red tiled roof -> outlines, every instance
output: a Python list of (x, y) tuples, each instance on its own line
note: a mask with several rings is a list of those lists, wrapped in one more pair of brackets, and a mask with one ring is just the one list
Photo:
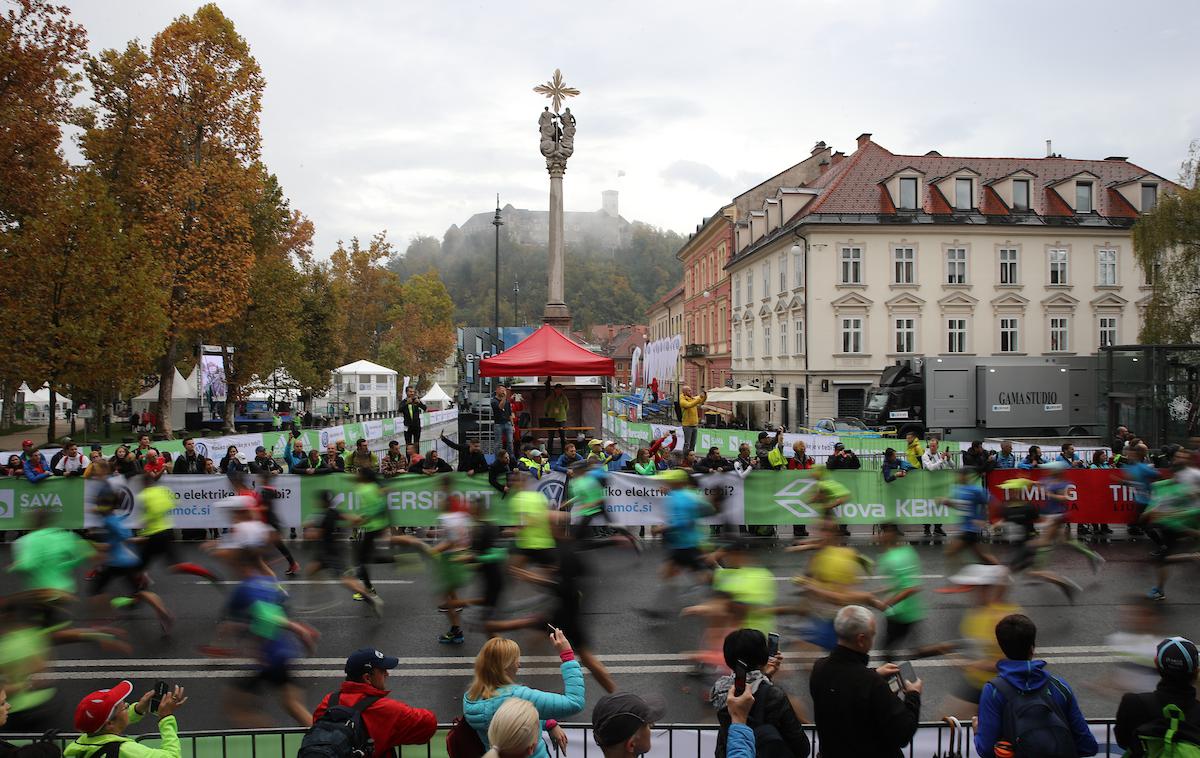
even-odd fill
[(926, 201), (923, 209), (928, 213), (935, 215), (949, 215), (953, 213), (953, 210), (945, 197), (939, 188), (935, 185), (927, 185), (926, 190)]
[(991, 186), (983, 186), (982, 200), (980, 212), (985, 215), (1010, 215), (1010, 211), (1007, 206)]
[(1132, 205), (1120, 192), (1111, 187), (1106, 190), (1109, 197), (1110, 216), (1124, 217), (1129, 218), (1137, 218), (1139, 214), (1137, 210)]
[[(947, 176), (965, 167), (979, 173), (981, 184), (1008, 176), (1023, 168), (1035, 174), (1032, 212), (1043, 215), (1073, 215), (1072, 209), (1048, 186), (1085, 171), (1100, 177), (1100, 186), (1132, 180), (1147, 173), (1146, 169), (1127, 161), (1063, 159), (1058, 157), (1040, 158), (973, 157), (927, 155), (912, 156), (894, 154), (869, 139), (847, 159), (833, 164), (827, 171), (805, 187), (820, 190), (818, 198), (788, 222), (816, 213), (877, 214), (891, 212), (877, 186), (882, 180), (906, 167), (917, 169), (928, 177)], [(1126, 216), (1129, 211), (1128, 204), (1114, 198), (1114, 193), (1099, 193), (1097, 210), (1101, 216)], [(929, 197), (926, 211), (933, 213), (950, 213), (950, 207), (944, 198)], [(989, 210), (997, 211), (996, 202), (985, 194), (983, 203)], [(926, 183), (927, 196), (933, 196), (932, 187)]]
[(880, 196), (881, 212), (891, 214), (895, 213), (896, 209), (887, 188), (884, 184), (880, 184), (879, 187)]

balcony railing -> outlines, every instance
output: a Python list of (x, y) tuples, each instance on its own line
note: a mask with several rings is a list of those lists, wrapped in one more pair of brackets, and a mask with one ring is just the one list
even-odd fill
[(702, 344), (689, 344), (685, 346), (684, 357), (687, 358), (703, 358), (707, 356), (708, 352), (707, 346)]

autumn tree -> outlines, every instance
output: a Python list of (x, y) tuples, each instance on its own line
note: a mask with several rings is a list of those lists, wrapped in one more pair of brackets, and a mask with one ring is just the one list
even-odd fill
[(153, 38), (148, 55), (148, 79), (133, 105), (145, 115), (135, 147), (143, 152), (138, 170), (139, 190), (143, 193), (146, 240), (165, 276), (167, 323), (160, 362), (159, 407), (163, 433), (171, 437), (171, 402), (173, 377), (181, 346), (201, 332), (231, 322), (246, 298), (255, 259), (251, 246), (253, 234), (247, 198), (253, 195), (259, 177), (253, 168), (260, 151), (259, 117), (264, 80), (247, 44), (215, 4), (201, 6), (192, 17), (181, 16)]
[(302, 264), (300, 286), (295, 293), (295, 308), (294, 317), (299, 331), (297, 361), (288, 364), (288, 371), (301, 389), (301, 398), (306, 401), (327, 391), (330, 387), (332, 370), (342, 364), (341, 336), (338, 330), (338, 315), (343, 308), (337, 297), (330, 267), (326, 261), (318, 263), (308, 260)]
[(1174, 192), (1163, 193), (1154, 209), (1142, 215), (1132, 229), (1135, 255), (1152, 288), (1140, 336), (1141, 341), (1148, 344), (1195, 343), (1200, 337), (1200, 213), (1200, 140), (1192, 143), (1189, 159), (1182, 166), (1180, 187)]
[(456, 331), (454, 319), (454, 303), (437, 272), (432, 270), (413, 276), (401, 286), (399, 301), (388, 314), (393, 326), (381, 349), (381, 357), (385, 365), (397, 371), (400, 375), (414, 377), (415, 383), (423, 388), (426, 378), (441, 369), (454, 350), (456, 342)]
[(235, 402), (241, 399), (242, 389), (255, 377), (262, 377), (280, 367), (294, 370), (300, 357), (300, 325), (293, 313), (294, 296), (302, 285), (302, 276), (295, 264), (310, 257), (312, 225), (302, 214), (291, 209), (275, 176), (267, 174), (262, 167), (256, 167), (259, 183), (250, 205), (251, 247), (254, 257), (246, 299), (236, 304), (232, 319), (212, 332), (224, 351), (225, 378), (227, 390), (222, 417), (226, 431), (234, 432)]
[[(36, 320), (9, 333), (7, 347), (28, 357), (31, 375), (44, 378), (49, 385), (51, 410), (56, 395), (69, 387), (77, 403), (85, 396), (105, 398), (113, 389), (127, 387), (153, 364), (165, 324), (156, 269), (147, 258), (139, 239), (123, 228), (118, 206), (106, 193), (105, 183), (92, 171), (79, 170), (61, 182), (20, 236), (16, 255), (0, 258), (0, 280), (21, 282), (15, 301), (25, 314), (36, 314)], [(47, 442), (56, 440), (56, 417), (52, 409), (47, 432)], [(132, 314), (128, 306), (135, 302), (141, 306)]]
[(374, 361), (379, 361), (381, 348), (393, 323), (388, 316), (392, 308), (399, 300), (400, 280), (397, 274), (383, 266), (395, 252), (384, 231), (373, 236), (367, 246), (363, 247), (357, 237), (352, 238), (348, 246), (340, 241), (330, 260), (333, 286), (336, 300), (341, 306), (336, 316), (338, 336), (343, 349), (343, 363), (365, 358)]
[[(16, 0), (0, 16), (0, 148), (0, 257), (11, 262), (22, 242), (20, 238), (26, 225), (63, 179), (66, 167), (60, 152), (61, 128), (74, 114), (72, 100), (79, 88), (78, 65), (86, 48), (86, 31), (71, 20), (68, 8), (40, 0)], [(0, 425), (9, 426), (13, 423), (13, 397), (23, 377), (39, 383), (42, 379), (24, 359), (32, 357), (10, 349), (0, 364), (0, 397), (4, 402)], [(21, 309), (23, 301), (15, 285), (23, 281), (23, 276), (0, 281), (0, 328), (6, 335), (27, 327), (23, 322), (29, 315)]]

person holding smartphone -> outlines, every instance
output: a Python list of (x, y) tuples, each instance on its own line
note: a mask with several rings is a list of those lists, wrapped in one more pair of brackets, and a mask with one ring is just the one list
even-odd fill
[[(723, 647), (725, 663), (736, 673), (719, 678), (710, 692), (710, 702), (716, 710), (720, 726), (714, 758), (727, 758), (733, 712), (732, 701), (748, 692), (752, 695), (753, 706), (745, 723), (754, 731), (754, 740), (763, 754), (776, 758), (807, 758), (810, 752), (810, 743), (802, 727), (803, 713), (785, 690), (772, 682), (771, 678), (778, 672), (783, 660), (777, 649), (777, 636), (773, 652), (767, 635), (756, 629), (739, 629), (727, 634)], [(737, 690), (744, 685), (744, 694)]]
[[(108, 755), (106, 746), (112, 742), (121, 745), (110, 755), (142, 758), (172, 758), (181, 754), (181, 746), (174, 712), (188, 700), (183, 688), (178, 686), (163, 692), (161, 687), (148, 691), (131, 707), (126, 701), (133, 691), (133, 683), (123, 681), (110, 688), (99, 690), (84, 697), (76, 708), (74, 726), (81, 734), (66, 750), (66, 754), (79, 756), (101, 754)], [(160, 748), (151, 748), (122, 735), (129, 725), (139, 723), (149, 712), (158, 715), (161, 744)], [(157, 711), (151, 708), (151, 700), (157, 700)]]

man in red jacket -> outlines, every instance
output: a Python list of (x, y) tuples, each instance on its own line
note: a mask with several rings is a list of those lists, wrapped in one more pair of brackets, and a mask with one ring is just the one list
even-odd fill
[[(381, 698), (362, 711), (362, 719), (368, 733), (374, 741), (374, 758), (383, 758), (390, 755), (393, 748), (400, 745), (426, 744), (437, 731), (437, 719), (432, 711), (409, 706), (401, 701), (388, 698), (389, 692), (386, 687), (390, 669), (395, 668), (399, 662), (398, 658), (385, 655), (374, 648), (362, 648), (349, 655), (345, 665), (346, 679), (340, 684), (339, 705), (352, 706), (364, 697), (376, 696)], [(326, 695), (314, 712), (314, 721), (319, 720), (326, 709), (330, 695)]]

